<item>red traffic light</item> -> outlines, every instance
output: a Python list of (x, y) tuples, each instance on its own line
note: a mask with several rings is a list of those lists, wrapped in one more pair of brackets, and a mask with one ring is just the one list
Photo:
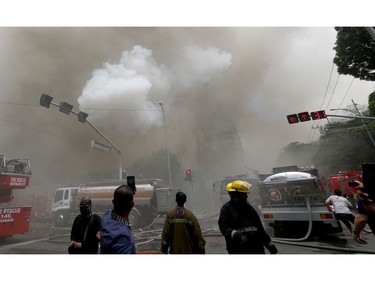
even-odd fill
[(287, 117), (289, 124), (299, 123), (297, 122), (299, 122), (298, 115), (296, 114), (290, 114), (292, 115), (287, 115)]
[(300, 112), (302, 113), (298, 113), (298, 115), (300, 122), (303, 122), (311, 120), (310, 116), (308, 112)]
[(185, 181), (192, 181), (193, 179), (191, 169), (187, 169), (185, 173), (186, 173), (185, 177)]
[(327, 116), (324, 110), (320, 110), (322, 111), (315, 111), (310, 113), (311, 115), (311, 117), (313, 120), (317, 120), (327, 118)]

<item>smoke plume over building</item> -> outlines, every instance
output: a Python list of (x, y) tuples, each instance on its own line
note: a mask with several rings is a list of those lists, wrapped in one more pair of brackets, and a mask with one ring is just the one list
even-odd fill
[[(76, 116), (63, 115), (54, 107), (47, 109), (39, 105), (40, 94), (45, 93), (54, 97), (54, 103), (64, 101), (89, 114), (88, 119), (117, 145), (123, 153), (124, 165), (126, 169), (140, 159), (146, 159), (156, 152), (165, 149), (164, 126), (160, 102), (164, 105), (170, 153), (176, 156), (181, 166), (201, 170), (213, 180), (223, 176), (246, 172), (246, 167), (267, 172), (274, 166), (279, 150), (293, 141), (308, 142), (312, 123), (289, 126), (286, 119), (287, 114), (320, 109), (328, 81), (334, 55), (335, 30), (331, 28), (161, 28), (45, 28), (0, 28), (0, 35), (0, 89), (1, 153), (12, 157), (31, 158), (34, 183), (42, 184), (76, 182), (84, 174), (118, 169), (118, 160), (115, 154), (107, 154), (90, 148), (91, 139), (106, 143), (91, 127), (77, 121)], [(364, 104), (373, 86), (356, 80), (351, 90), (357, 103)], [(340, 80), (330, 107), (338, 107), (352, 78), (345, 77)], [(173, 175), (174, 179), (184, 176)]]

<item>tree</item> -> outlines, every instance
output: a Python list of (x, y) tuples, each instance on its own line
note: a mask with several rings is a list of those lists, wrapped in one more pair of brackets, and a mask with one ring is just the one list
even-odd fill
[(365, 131), (334, 131), (333, 127), (325, 133), (327, 134), (320, 137), (317, 151), (313, 158), (314, 165), (324, 174), (336, 173), (340, 171), (355, 170), (360, 170), (362, 162), (374, 162), (375, 158), (375, 149)]
[(365, 27), (345, 27), (341, 28), (338, 28), (335, 47), (333, 49), (337, 52), (333, 61), (337, 66), (337, 70), (339, 74), (349, 75), (362, 80), (375, 81), (375, 42)]
[(308, 144), (297, 142), (293, 142), (288, 145), (282, 148), (280, 152), (277, 161), (277, 165), (282, 166), (288, 165), (307, 166), (312, 166), (312, 158), (316, 152), (317, 149), (316, 144)]
[(371, 93), (368, 98), (368, 108), (369, 116), (375, 116), (375, 91)]

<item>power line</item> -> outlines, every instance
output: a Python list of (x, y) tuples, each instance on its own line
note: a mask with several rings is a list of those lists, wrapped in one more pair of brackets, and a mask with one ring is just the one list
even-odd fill
[(330, 99), (326, 107), (326, 111), (327, 110), (331, 102), (333, 96), (335, 92), (336, 88), (337, 85), (340, 77), (340, 73), (337, 78), (336, 82), (334, 86), (334, 88), (331, 95)]
[[(331, 95), (330, 99), (326, 107), (326, 110), (329, 106), (329, 104), (330, 104), (336, 89), (340, 76), (340, 74), (339, 74), (336, 80), (336, 84), (335, 82), (334, 88)], [(313, 135), (311, 139), (314, 139), (315, 133), (317, 131), (313, 131)]]
[(74, 139), (61, 135), (54, 134), (38, 129), (23, 125), (24, 124), (18, 124), (20, 123), (13, 122), (0, 118), (0, 121), (14, 125), (24, 128), (34, 131), (35, 131), (48, 135), (55, 137), (60, 138), (66, 139), (74, 142), (82, 144), (87, 145), (87, 143)]
[[(79, 108), (83, 110), (102, 111), (128, 111), (132, 112), (137, 111), (160, 111), (157, 109), (130, 109), (112, 108)], [(31, 106), (40, 107), (40, 104), (28, 104), (22, 103), (10, 102), (0, 101), (0, 104), (12, 105), (25, 106)]]
[(341, 108), (341, 106), (346, 97), (347, 93), (348, 95), (349, 89), (350, 89), (353, 82), (355, 78), (356, 77), (353, 77), (349, 86), (341, 102), (338, 107), (339, 108)]
[(320, 107), (320, 111), (322, 108), (324, 103), (329, 87), (333, 71), (334, 67), (334, 63), (332, 63), (332, 66), (328, 82), (327, 86), (323, 99), (322, 103)]
[[(326, 96), (328, 92), (329, 87), (331, 80), (334, 67), (334, 63), (332, 63), (332, 65), (328, 81), (326, 89), (321, 106), (320, 105), (320, 110), (322, 109)], [(310, 141), (310, 137), (312, 132), (314, 128), (315, 120), (309, 132), (308, 138), (307, 139), (307, 143), (311, 142)], [(314, 137), (314, 133), (313, 136), (311, 139)]]

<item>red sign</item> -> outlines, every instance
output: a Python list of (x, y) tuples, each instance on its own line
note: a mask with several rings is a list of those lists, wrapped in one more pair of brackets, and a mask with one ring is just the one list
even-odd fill
[[(27, 176), (5, 175), (5, 181), (2, 181), (2, 183), (4, 187), (7, 187), (15, 189), (22, 189), (26, 188), (29, 184), (29, 177)], [(4, 185), (5, 182), (5, 186)]]

